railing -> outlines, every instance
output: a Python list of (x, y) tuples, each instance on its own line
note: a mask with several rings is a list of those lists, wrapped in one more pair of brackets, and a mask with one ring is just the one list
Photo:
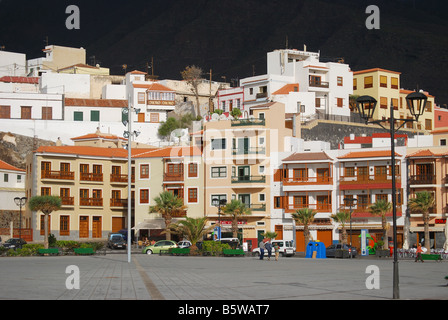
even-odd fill
[(245, 175), (243, 176), (232, 176), (231, 178), (231, 182), (234, 183), (265, 183), (266, 179), (265, 176), (259, 176)]
[(184, 174), (182, 173), (165, 173), (164, 176), (164, 181), (183, 181), (184, 179)]
[(291, 177), (293, 178), (283, 178), (282, 182), (283, 182), (284, 185), (318, 185), (322, 184), (324, 185), (333, 183), (333, 178), (331, 177), (309, 177), (297, 178)]
[(414, 175), (410, 176), (409, 184), (436, 184), (436, 175), (430, 174), (432, 175), (427, 174), (425, 175)]
[(310, 81), (309, 84), (309, 86), (315, 87), (328, 88), (329, 88), (329, 82), (317, 81)]
[(291, 213), (304, 208), (308, 208), (314, 210), (318, 212), (332, 212), (332, 205), (330, 202), (329, 204), (325, 203), (323, 204), (287, 204), (285, 207), (285, 212), (290, 213)]
[(231, 120), (231, 126), (250, 126), (254, 125), (265, 126), (265, 119), (260, 119), (256, 118), (250, 119), (250, 118), (248, 119), (239, 119)]
[[(127, 207), (128, 203), (128, 199), (127, 198), (125, 199), (115, 198), (111, 198), (110, 201), (110, 207)], [(131, 200), (131, 204), (135, 203), (134, 202), (134, 200)]]
[[(370, 184), (387, 183), (391, 183), (392, 179), (392, 175), (361, 175), (357, 176), (341, 176), (339, 181), (341, 185), (348, 184)], [(401, 180), (401, 176), (397, 174), (396, 178), (396, 182), (399, 183)]]
[(269, 97), (268, 96), (268, 93), (267, 92), (263, 92), (261, 93), (257, 93), (256, 95), (256, 99), (265, 98)]
[(80, 201), (80, 206), (94, 206), (99, 207), (103, 206), (103, 198), (81, 198)]
[[(111, 174), (110, 177), (110, 181), (113, 182), (120, 182), (127, 183), (128, 181), (128, 175), (126, 174)], [(131, 181), (134, 182), (135, 182), (135, 177), (133, 174), (131, 177)]]
[(238, 155), (255, 154), (265, 154), (265, 147), (251, 147), (249, 148), (238, 148), (232, 149), (232, 154), (234, 155)]
[(81, 172), (80, 175), (80, 180), (85, 181), (103, 181), (103, 174), (101, 173), (89, 173)]
[(64, 205), (70, 205), (70, 206), (74, 205), (74, 197), (70, 197), (68, 196), (66, 197), (61, 197), (61, 204)]
[(74, 180), (74, 172), (66, 171), (51, 171), (43, 170), (45, 171), (41, 171), (41, 178), (44, 179), (53, 179), (70, 180)]
[(250, 204), (245, 206), (249, 207), (252, 211), (266, 211), (266, 204)]

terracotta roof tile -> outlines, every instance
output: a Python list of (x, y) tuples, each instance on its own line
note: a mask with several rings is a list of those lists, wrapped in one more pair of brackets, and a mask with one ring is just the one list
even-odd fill
[(95, 139), (99, 139), (99, 138), (111, 140), (115, 140), (119, 139), (127, 141), (127, 139), (110, 134), (98, 134), (94, 133), (92, 134), (87, 134), (85, 135), (72, 138), (70, 139), (73, 140), (82, 140), (87, 139), (85, 140)]
[(274, 92), (273, 91), (273, 95), (276, 95), (289, 94), (289, 92), (298, 92), (299, 90), (299, 85), (298, 83), (294, 83), (292, 84), (288, 84), (284, 86), (278, 90)]
[[(67, 155), (92, 156), (106, 157), (115, 158), (127, 158), (128, 154), (127, 150), (120, 148), (104, 148), (100, 147), (80, 146), (41, 146), (34, 152), (39, 153), (66, 154)], [(131, 148), (132, 155), (136, 155), (153, 149), (143, 149)]]
[(181, 147), (175, 146), (177, 147), (168, 147), (160, 149), (147, 151), (134, 156), (133, 158), (141, 158), (164, 157), (171, 157), (176, 158), (174, 157), (191, 156), (199, 156), (202, 154), (201, 150), (197, 147)]
[(39, 82), (39, 78), (37, 77), (25, 77), (9, 76), (5, 76), (0, 78), (0, 82), (15, 83), (21, 83), (38, 84)]
[[(383, 150), (379, 151), (367, 151), (351, 152), (343, 156), (337, 158), (342, 159), (363, 158), (367, 158), (384, 157), (390, 157), (391, 155), (391, 151), (389, 150)], [(401, 156), (400, 154), (396, 153), (395, 152), (395, 156)]]
[(301, 161), (322, 160), (326, 160), (324, 161), (330, 160), (334, 160), (328, 156), (325, 152), (305, 152), (303, 153), (295, 153), (282, 160), (283, 161)]
[(72, 106), (76, 106), (97, 107), (128, 107), (128, 101), (126, 100), (110, 99), (91, 99), (71, 98), (66, 98), (65, 101), (65, 106), (69, 107)]
[(410, 157), (432, 157), (437, 156), (437, 155), (428, 149), (424, 149), (426, 150), (420, 150), (413, 153), (409, 155), (407, 155), (408, 159)]
[(9, 164), (1, 160), (0, 161), (0, 169), (3, 170), (7, 170), (16, 171), (25, 172), (25, 170), (21, 169), (20, 169)]
[(144, 88), (151, 91), (164, 91), (175, 92), (175, 91), (159, 83), (153, 82), (155, 83), (145, 84), (141, 84), (133, 83), (133, 87), (136, 88)]

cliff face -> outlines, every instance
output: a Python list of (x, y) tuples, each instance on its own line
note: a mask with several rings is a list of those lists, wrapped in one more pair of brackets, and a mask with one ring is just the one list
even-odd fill
[(0, 159), (18, 168), (22, 169), (26, 169), (26, 156), (31, 152), (36, 149), (40, 146), (45, 145), (43, 146), (55, 145), (54, 142), (15, 134), (0, 132)]

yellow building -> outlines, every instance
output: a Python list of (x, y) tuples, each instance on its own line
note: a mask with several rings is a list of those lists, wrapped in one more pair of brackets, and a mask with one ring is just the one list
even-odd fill
[[(353, 95), (358, 96), (369, 95), (377, 100), (377, 106), (372, 120), (385, 120), (389, 119), (391, 105), (394, 109), (394, 117), (397, 119), (409, 119), (413, 117), (408, 110), (405, 97), (413, 91), (400, 89), (400, 72), (392, 71), (379, 68), (375, 68), (353, 72)], [(434, 97), (424, 92), (428, 97), (427, 107), (424, 114), (419, 119), (418, 123), (407, 123), (404, 127), (428, 131), (433, 130), (434, 108)]]

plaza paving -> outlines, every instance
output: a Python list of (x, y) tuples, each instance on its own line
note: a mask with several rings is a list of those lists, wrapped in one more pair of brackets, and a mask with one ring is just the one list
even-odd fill
[[(392, 259), (358, 258), (352, 260), (344, 259), (327, 259), (281, 258), (277, 261), (259, 260), (255, 257), (192, 257), (133, 254), (131, 263), (127, 263), (127, 255), (123, 253), (91, 256), (25, 257), (0, 257), (1, 276), (0, 281), (0, 299), (45, 300), (218, 300), (345, 300), (387, 300), (392, 298)], [(411, 260), (399, 260), (400, 284), (400, 298), (404, 300), (411, 299), (448, 299), (447, 281), (443, 278), (448, 274), (448, 262), (427, 261), (423, 263), (415, 263)], [(371, 274), (365, 271), (369, 265), (378, 266), (380, 289), (367, 289), (366, 280)], [(66, 268), (72, 265), (79, 268), (79, 289), (67, 289), (66, 282), (72, 273), (66, 273)]]

